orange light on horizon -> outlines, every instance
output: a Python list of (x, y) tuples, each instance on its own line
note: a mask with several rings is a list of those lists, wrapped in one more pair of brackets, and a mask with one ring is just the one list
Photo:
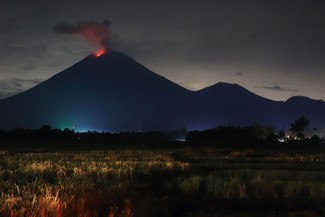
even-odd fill
[(104, 54), (106, 51), (103, 47), (102, 49), (101, 49), (94, 53), (95, 57), (98, 57)]

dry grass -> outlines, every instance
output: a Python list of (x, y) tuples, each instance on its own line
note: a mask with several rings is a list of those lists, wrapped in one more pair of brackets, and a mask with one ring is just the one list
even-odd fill
[[(177, 203), (184, 207), (183, 202), (194, 210), (182, 210), (186, 212), (193, 213), (184, 216), (212, 216), (224, 209), (225, 205), (215, 206), (208, 205), (216, 199), (235, 200), (294, 199), (322, 201), (325, 197), (325, 166), (323, 162), (323, 154), (304, 155), (275, 153), (266, 157), (253, 150), (239, 151), (233, 151), (223, 155), (216, 149), (189, 150), (185, 149), (177, 152), (162, 150), (153, 151), (129, 150), (55, 153), (19, 153), (11, 156), (6, 152), (0, 158), (0, 216), (19, 217), (119, 217), (156, 216), (158, 212), (163, 216), (177, 216), (175, 208)], [(322, 216), (322, 210), (309, 212), (316, 216)], [(300, 216), (311, 216), (306, 212)], [(203, 204), (201, 200), (206, 200)]]

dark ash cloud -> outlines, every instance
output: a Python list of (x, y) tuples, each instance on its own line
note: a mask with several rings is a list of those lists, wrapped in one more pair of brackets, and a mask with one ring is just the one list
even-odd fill
[(53, 28), (53, 31), (58, 34), (67, 34), (69, 35), (74, 34), (81, 35), (93, 42), (103, 47), (104, 48), (108, 48), (109, 44), (110, 34), (110, 26), (111, 22), (107, 20), (105, 20), (101, 23), (94, 21), (84, 21), (77, 24), (76, 25), (64, 23), (62, 22), (57, 25)]

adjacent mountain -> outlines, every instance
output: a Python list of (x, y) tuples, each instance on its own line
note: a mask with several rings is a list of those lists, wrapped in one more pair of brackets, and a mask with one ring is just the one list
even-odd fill
[(302, 115), (306, 115), (310, 119), (313, 126), (320, 128), (325, 128), (325, 102), (302, 97), (294, 97), (285, 102), (273, 101), (256, 95), (236, 84), (219, 83), (198, 91), (190, 91), (151, 71), (131, 58), (119, 52), (110, 51), (98, 57), (90, 55), (74, 65), (31, 89), (24, 92), (0, 101), (0, 129), (27, 128), (38, 128), (45, 124), (58, 128), (75, 128), (76, 130), (121, 131), (171, 130), (185, 127), (189, 129), (203, 129), (223, 125), (249, 125), (257, 122), (266, 125), (270, 125), (281, 128)]

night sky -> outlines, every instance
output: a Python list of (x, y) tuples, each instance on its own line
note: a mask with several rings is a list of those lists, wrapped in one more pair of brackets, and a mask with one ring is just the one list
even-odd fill
[(191, 90), (197, 90), (221, 82), (237, 83), (257, 94), (276, 100), (285, 100), (292, 96), (302, 95), (317, 99), (325, 99), (325, 1), (321, 0), (254, 0), (223, 0), (120, 0), (116, 1), (102, 0), (31, 0), (27, 1), (15, 0), (0, 0), (0, 99), (23, 91), (47, 79), (75, 63), (98, 49), (98, 45), (77, 34), (58, 34), (52, 29), (62, 22), (75, 25), (81, 22), (95, 21), (102, 22), (107, 18), (111, 23), (110, 47), (131, 56), (153, 71)]

